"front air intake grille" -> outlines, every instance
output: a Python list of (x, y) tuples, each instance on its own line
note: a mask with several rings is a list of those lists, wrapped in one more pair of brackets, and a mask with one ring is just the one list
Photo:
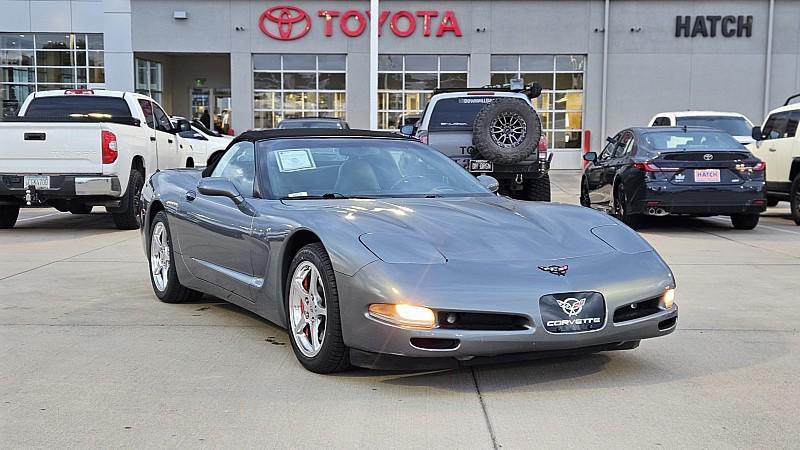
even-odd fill
[(441, 311), (438, 314), (438, 320), (439, 328), (448, 329), (476, 330), (491, 331), (505, 331), (524, 330), (529, 328), (529, 320), (522, 316), (507, 314), (487, 313), (455, 312)]
[(656, 297), (651, 299), (643, 301), (631, 303), (618, 308), (615, 310), (613, 319), (614, 323), (624, 322), (637, 319), (651, 315), (663, 311), (660, 307), (660, 297)]

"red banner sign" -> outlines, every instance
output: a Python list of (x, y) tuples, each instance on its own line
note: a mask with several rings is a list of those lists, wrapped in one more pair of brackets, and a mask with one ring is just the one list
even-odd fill
[[(433, 36), (442, 37), (448, 33), (461, 38), (462, 33), (454, 12), (449, 10), (441, 12), (434, 10), (409, 11), (403, 10), (394, 12), (383, 10), (378, 19), (379, 35), (383, 35), (385, 23), (389, 21), (389, 29), (395, 36), (403, 38), (418, 34), (427, 37)], [(265, 10), (259, 18), (259, 27), (264, 34), (274, 39), (284, 41), (299, 39), (307, 34), (312, 29), (312, 19), (305, 10), (294, 6), (278, 5)], [(351, 9), (343, 12), (336, 10), (320, 10), (317, 15), (322, 22), (325, 37), (331, 37), (339, 33), (349, 37), (359, 37), (366, 31), (370, 18), (370, 12)]]

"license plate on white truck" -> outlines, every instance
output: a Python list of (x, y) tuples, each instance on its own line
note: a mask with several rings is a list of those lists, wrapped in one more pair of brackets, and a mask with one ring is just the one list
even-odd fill
[(32, 185), (37, 189), (50, 189), (50, 176), (24, 176), (24, 188), (26, 189)]

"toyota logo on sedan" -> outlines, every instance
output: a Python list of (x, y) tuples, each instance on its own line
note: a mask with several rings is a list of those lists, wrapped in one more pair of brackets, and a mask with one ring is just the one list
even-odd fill
[(308, 14), (303, 10), (299, 8), (291, 6), (280, 5), (269, 8), (262, 13), (259, 19), (259, 26), (262, 32), (273, 39), (284, 41), (299, 39), (308, 33), (311, 28), (311, 20)]
[(704, 154), (703, 159), (707, 161), (709, 161), (713, 160), (714, 157), (713, 154)]

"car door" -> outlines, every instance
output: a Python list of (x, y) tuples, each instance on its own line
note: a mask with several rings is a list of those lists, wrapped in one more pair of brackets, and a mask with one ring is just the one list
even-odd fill
[[(251, 288), (259, 281), (254, 278), (251, 257), (253, 217), (242, 211), (230, 198), (204, 195), (194, 190), (186, 192), (186, 199), (183, 203), (178, 233), (179, 243), (184, 261), (189, 269), (195, 276), (217, 285), (252, 302)], [(237, 144), (226, 153), (213, 170), (211, 176), (228, 178), (246, 199), (254, 197), (255, 170), (254, 147), (252, 142), (243, 141)]]
[(621, 137), (621, 133), (618, 133), (611, 142), (608, 142), (606, 146), (595, 161), (591, 162), (587, 168), (587, 182), (590, 200), (593, 205), (607, 206), (610, 201), (610, 191), (611, 187), (607, 186), (607, 182), (605, 174), (606, 167), (612, 157)]
[(157, 103), (151, 101), (155, 124), (155, 132), (159, 165), (159, 169), (185, 167), (185, 162), (182, 157), (177, 137), (175, 135), (176, 132), (169, 117)]
[(177, 134), (191, 145), (191, 156), (193, 159), (195, 166), (204, 165), (208, 157), (209, 138), (204, 135), (198, 130), (193, 127), (189, 130), (180, 132)]
[(614, 182), (618, 172), (625, 163), (626, 155), (629, 154), (633, 145), (633, 133), (630, 131), (624, 131), (619, 138), (610, 157), (604, 166), (603, 173), (604, 183), (609, 189), (608, 193), (611, 195)]
[(753, 153), (768, 164), (766, 173), (768, 185), (768, 190), (781, 190), (777, 183), (788, 182), (789, 174), (789, 161), (784, 159), (790, 158), (793, 143), (793, 139), (785, 137), (788, 120), (790, 115), (790, 111), (783, 111), (770, 114), (762, 128), (762, 140), (757, 141), (753, 149)]
[(147, 129), (148, 138), (147, 143), (149, 158), (155, 165), (155, 167), (146, 167), (148, 174), (154, 172), (159, 166), (155, 129), (156, 128), (155, 119), (153, 113), (152, 103), (145, 99), (138, 99), (138, 103), (142, 111)]

